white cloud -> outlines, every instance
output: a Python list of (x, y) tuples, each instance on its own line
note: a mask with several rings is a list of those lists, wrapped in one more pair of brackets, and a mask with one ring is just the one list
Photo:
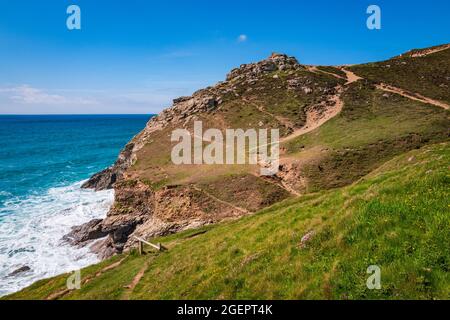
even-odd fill
[(40, 89), (35, 88), (28, 85), (22, 85), (14, 87), (6, 88), (0, 88), (0, 93), (6, 93), (8, 98), (13, 102), (23, 104), (48, 105), (90, 105), (98, 103), (94, 100), (81, 97), (70, 97), (57, 94), (53, 94)]
[(248, 38), (247, 35), (243, 34), (241, 34), (237, 39), (237, 40), (239, 43), (246, 42)]
[(149, 80), (144, 87), (136, 88), (127, 88), (120, 90), (91, 88), (87, 89), (59, 88), (46, 89), (38, 88), (28, 85), (13, 85), (0, 87), (0, 114), (89, 114), (94, 113), (98, 114), (119, 113), (139, 113), (144, 114), (157, 113), (163, 109), (171, 105), (173, 99), (177, 97), (191, 94), (196, 87), (206, 86), (202, 83), (198, 84), (194, 81), (153, 81)]

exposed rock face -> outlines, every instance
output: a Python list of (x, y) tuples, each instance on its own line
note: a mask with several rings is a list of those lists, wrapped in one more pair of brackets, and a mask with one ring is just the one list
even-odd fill
[[(148, 186), (138, 182), (134, 183), (123, 181), (115, 184), (116, 196), (115, 203), (104, 220), (93, 220), (83, 225), (74, 228), (64, 239), (75, 245), (86, 245), (91, 244), (93, 240), (103, 239), (92, 244), (91, 249), (102, 258), (118, 253), (133, 246), (136, 240), (130, 236), (131, 234), (142, 237), (150, 237), (161, 236), (188, 229), (198, 227), (225, 219), (240, 216), (240, 212), (224, 205), (215, 203), (205, 195), (189, 186), (183, 186), (172, 188), (165, 188), (155, 192)], [(205, 212), (205, 207), (209, 208), (210, 212)]]
[(118, 158), (113, 166), (102, 171), (92, 176), (87, 182), (82, 185), (82, 188), (90, 189), (94, 189), (97, 191), (101, 190), (112, 189), (115, 182), (121, 179), (123, 173), (131, 164), (133, 160), (133, 149), (135, 145), (132, 141), (125, 146), (125, 147), (120, 153)]
[(114, 166), (113, 166), (93, 175), (89, 180), (82, 185), (82, 188), (89, 189), (93, 189), (97, 191), (102, 190), (112, 189), (117, 179), (118, 171), (117, 173)]
[(74, 245), (78, 245), (93, 239), (97, 239), (103, 237), (104, 237), (108, 234), (102, 230), (102, 219), (94, 219), (80, 226), (74, 227), (70, 233), (63, 237), (63, 239)]
[(276, 175), (281, 179), (282, 183), (285, 183), (295, 190), (304, 190), (306, 186), (305, 178), (302, 175), (301, 164), (294, 162), (280, 165), (280, 171)]
[[(243, 88), (250, 92), (249, 86), (256, 86), (254, 90), (259, 90), (258, 84), (268, 75), (275, 81), (282, 81), (276, 72), (293, 75), (297, 71), (306, 70), (292, 57), (274, 53), (267, 59), (257, 63), (242, 65), (228, 74), (226, 80), (214, 86), (197, 91), (191, 96), (174, 99), (172, 106), (151, 119), (147, 124), (145, 129), (132, 139), (121, 152), (114, 165), (96, 174), (82, 186), (97, 190), (115, 188), (115, 203), (104, 220), (95, 220), (75, 228), (64, 239), (76, 245), (90, 244), (92, 250), (98, 253), (101, 258), (127, 249), (135, 243), (132, 235), (147, 237), (159, 236), (243, 215), (246, 211), (219, 200), (189, 185), (168, 187), (157, 190), (146, 184), (127, 175), (127, 170), (136, 162), (138, 152), (148, 143), (154, 139), (154, 135), (168, 127), (184, 127), (199, 116), (216, 112), (226, 100), (241, 98)], [(317, 83), (303, 75), (298, 78), (291, 76), (284, 89), (278, 83), (274, 84), (276, 90), (288, 90), (296, 94), (311, 94), (314, 87), (326, 94), (331, 88), (317, 88)], [(283, 195), (261, 203), (261, 206), (267, 206), (285, 197), (286, 190), (281, 184), (278, 188), (284, 192), (274, 192)], [(279, 120), (285, 124), (289, 121)], [(278, 120), (284, 117), (274, 117)], [(273, 188), (277, 187), (269, 183)]]
[(281, 54), (273, 53), (268, 59), (257, 63), (247, 64), (243, 64), (238, 68), (234, 69), (227, 75), (226, 80), (231, 81), (241, 79), (249, 79), (249, 81), (256, 78), (262, 74), (271, 72), (276, 71), (294, 70), (298, 68), (302, 68), (294, 57), (289, 57), (285, 54)]

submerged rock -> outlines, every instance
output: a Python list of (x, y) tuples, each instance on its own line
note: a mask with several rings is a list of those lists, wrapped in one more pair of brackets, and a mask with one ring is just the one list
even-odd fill
[(31, 269), (30, 267), (25, 265), (26, 266), (23, 266), (15, 270), (8, 275), (8, 277), (13, 277), (26, 272), (30, 271)]

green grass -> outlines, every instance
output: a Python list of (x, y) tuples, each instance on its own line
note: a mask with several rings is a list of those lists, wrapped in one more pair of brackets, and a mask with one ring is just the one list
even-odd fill
[[(449, 173), (450, 143), (441, 143), (403, 154), (386, 163), (354, 184), (343, 188), (321, 192), (283, 201), (254, 215), (197, 230), (193, 230), (157, 239), (170, 247), (170, 251), (143, 256), (131, 255), (117, 268), (109, 271), (81, 288), (64, 297), (68, 299), (118, 299), (126, 297), (133, 299), (370, 299), (447, 299), (450, 295), (450, 252), (447, 247), (450, 242), (450, 177)], [(51, 279), (43, 280), (17, 293), (6, 297), (6, 299), (43, 299), (51, 292), (64, 288), (66, 274)], [(381, 290), (369, 290), (366, 286), (366, 270), (369, 265), (378, 265), (381, 269)], [(124, 288), (147, 261), (149, 266), (143, 277), (131, 293)], [(314, 232), (312, 239), (302, 248), (299, 241), (309, 230)], [(97, 265), (82, 270), (83, 277), (97, 272), (101, 267)], [(101, 263), (102, 267), (119, 259), (115, 257)]]

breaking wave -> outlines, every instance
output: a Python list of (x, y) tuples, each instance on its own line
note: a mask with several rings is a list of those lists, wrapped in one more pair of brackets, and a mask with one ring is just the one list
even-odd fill
[[(61, 240), (73, 227), (97, 218), (104, 218), (114, 199), (114, 190), (96, 191), (81, 189), (82, 181), (66, 187), (51, 188), (42, 195), (34, 195), (23, 198), (18, 197), (7, 200), (0, 209), (0, 296), (20, 290), (38, 280), (78, 269), (97, 262), (98, 258), (86, 247), (78, 248), (70, 245)], [(20, 267), (30, 267), (29, 271), (22, 272), (15, 275), (9, 275)]]

